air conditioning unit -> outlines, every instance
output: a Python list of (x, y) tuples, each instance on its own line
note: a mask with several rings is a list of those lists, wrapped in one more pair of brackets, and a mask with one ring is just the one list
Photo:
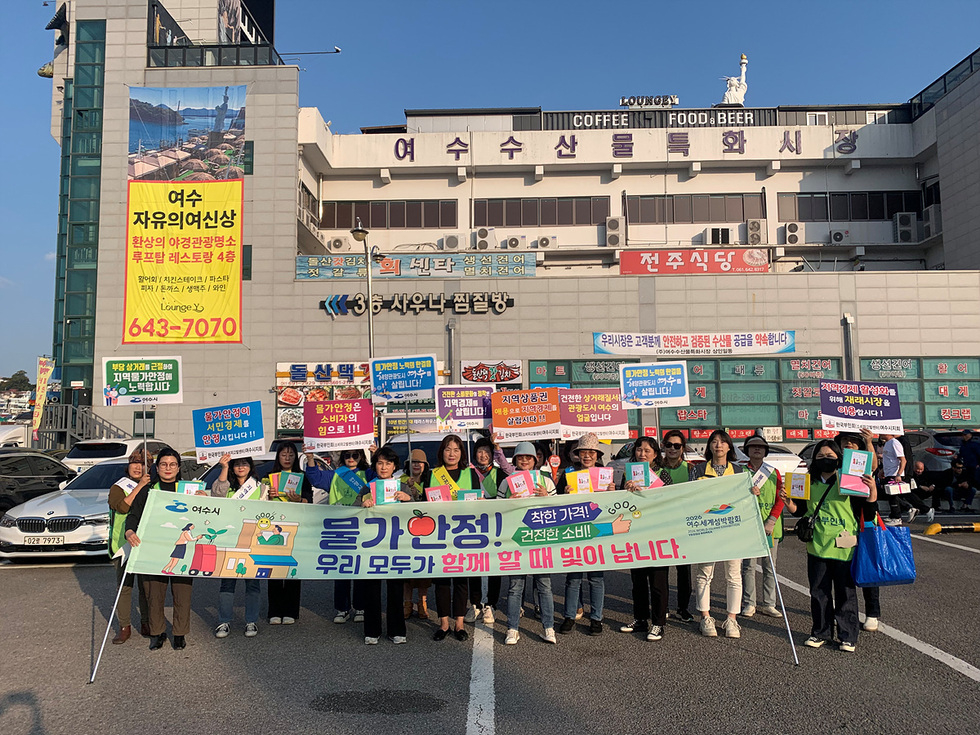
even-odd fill
[(850, 234), (849, 230), (830, 230), (830, 245), (846, 245), (850, 244)]
[(503, 242), (501, 246), (504, 249), (516, 250), (519, 249), (527, 249), (527, 238), (523, 235), (518, 236), (512, 236), (507, 238)]
[(796, 222), (789, 222), (784, 226), (785, 234), (785, 244), (792, 245), (802, 244), (804, 241), (804, 236), (801, 224)]
[(928, 239), (937, 235), (943, 231), (942, 222), (941, 204), (935, 204), (924, 208), (923, 213), (923, 235), (924, 239)]
[(330, 251), (335, 253), (344, 252), (350, 252), (352, 248), (351, 242), (347, 238), (337, 237), (336, 238), (332, 238), (327, 242), (327, 246)]
[(466, 235), (453, 233), (454, 234), (448, 234), (443, 237), (442, 244), (442, 250), (460, 250), (464, 245)]
[(473, 248), (480, 250), (486, 250), (497, 245), (495, 232), (495, 228), (491, 227), (481, 227), (476, 232), (476, 239)]
[(765, 219), (750, 219), (746, 221), (746, 228), (747, 236), (746, 240), (748, 245), (753, 246), (766, 245), (768, 240), (767, 223)]
[(558, 247), (558, 236), (552, 235), (547, 236), (540, 236), (537, 240), (537, 246), (539, 249), (556, 248)]
[(917, 218), (915, 213), (909, 212), (900, 212), (893, 215), (893, 242), (903, 244), (910, 244), (917, 241), (916, 230)]
[(705, 229), (704, 236), (704, 244), (717, 245), (728, 245), (733, 244), (732, 229), (727, 227), (711, 227)]
[(625, 217), (607, 217), (606, 222), (605, 246), (610, 247), (619, 248), (626, 246), (626, 222)]

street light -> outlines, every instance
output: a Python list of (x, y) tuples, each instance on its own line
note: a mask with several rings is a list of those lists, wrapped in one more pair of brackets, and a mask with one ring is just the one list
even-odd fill
[(351, 230), (351, 234), (357, 242), (363, 243), (365, 256), (366, 274), (368, 331), (368, 344), (369, 358), (373, 360), (374, 354), (373, 297), (372, 267), (372, 259), (367, 239), (369, 232), (362, 225), (360, 217), (356, 218), (356, 227)]

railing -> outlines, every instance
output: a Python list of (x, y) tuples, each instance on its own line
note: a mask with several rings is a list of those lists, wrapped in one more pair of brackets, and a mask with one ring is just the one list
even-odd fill
[(273, 47), (267, 44), (251, 45), (238, 45), (148, 46), (147, 67), (194, 67), (283, 65), (283, 61)]
[(913, 121), (919, 117), (934, 106), (938, 100), (950, 92), (973, 73), (980, 70), (980, 49), (978, 49), (910, 100)]
[(45, 406), (38, 432), (38, 438), (33, 444), (41, 449), (69, 448), (79, 441), (91, 439), (124, 439), (132, 437), (130, 433), (95, 414), (89, 406), (76, 407), (64, 404), (50, 404)]

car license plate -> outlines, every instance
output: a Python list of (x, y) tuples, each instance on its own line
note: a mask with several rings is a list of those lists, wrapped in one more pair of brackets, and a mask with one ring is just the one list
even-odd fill
[(25, 545), (46, 546), (64, 545), (64, 536), (29, 536), (25, 538)]

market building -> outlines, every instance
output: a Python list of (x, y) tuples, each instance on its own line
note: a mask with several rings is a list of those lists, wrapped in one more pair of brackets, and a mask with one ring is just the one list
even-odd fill
[[(52, 134), (63, 148), (53, 355), (62, 369), (67, 402), (92, 402), (95, 413), (130, 431), (136, 411), (103, 404), (102, 359), (181, 356), (183, 403), (155, 408), (155, 435), (185, 449), (192, 444), (191, 410), (246, 400), (262, 400), (266, 437), (295, 434), (304, 394), (340, 398), (364, 395), (367, 355), (437, 354), (448, 382), (585, 386), (617, 386), (618, 363), (687, 358), (692, 381), (692, 406), (633, 415), (634, 431), (682, 427), (698, 437), (718, 426), (747, 431), (762, 426), (783, 440), (805, 442), (819, 435), (817, 381), (822, 377), (896, 381), (907, 427), (964, 427), (980, 417), (980, 246), (980, 49), (904, 103), (866, 105), (752, 107), (744, 60), (720, 107), (686, 110), (676, 89), (610, 99), (610, 110), (474, 109), (408, 110), (402, 123), (366, 126), (356, 135), (333, 134), (319, 109), (298, 107), (299, 71), (275, 52), (273, 3), (259, 0), (68, 0), (48, 25), (56, 37), (52, 76)], [(366, 252), (372, 254), (373, 334), (368, 336)]]

